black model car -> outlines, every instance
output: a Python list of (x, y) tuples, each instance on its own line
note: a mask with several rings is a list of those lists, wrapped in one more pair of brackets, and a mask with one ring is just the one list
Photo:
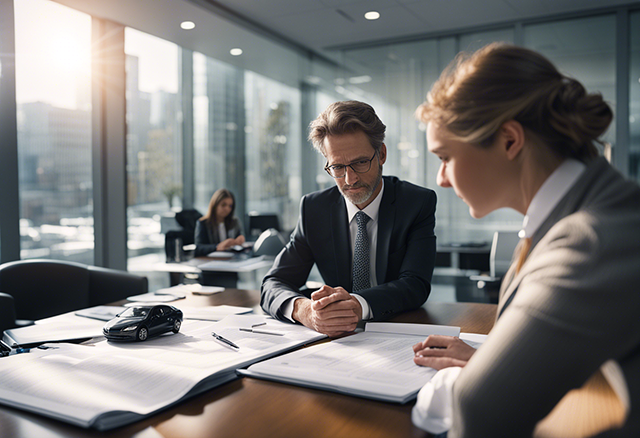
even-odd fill
[(167, 305), (136, 305), (127, 309), (105, 324), (103, 331), (104, 336), (111, 341), (143, 341), (150, 337), (171, 331), (178, 333), (182, 324), (183, 316), (183, 312), (175, 307)]

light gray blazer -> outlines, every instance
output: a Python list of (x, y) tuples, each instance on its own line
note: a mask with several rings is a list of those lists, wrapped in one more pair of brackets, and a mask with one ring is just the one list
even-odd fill
[(640, 437), (640, 186), (627, 181), (601, 157), (592, 162), (533, 237), (532, 250), (518, 275), (513, 265), (503, 282), (498, 308), (499, 317), (487, 340), (463, 369), (454, 386), (454, 423), (448, 437), (530, 437), (537, 422), (546, 416), (568, 391), (579, 387), (610, 358), (617, 361), (623, 370), (630, 396), (631, 410), (624, 428), (602, 435), (609, 437)]

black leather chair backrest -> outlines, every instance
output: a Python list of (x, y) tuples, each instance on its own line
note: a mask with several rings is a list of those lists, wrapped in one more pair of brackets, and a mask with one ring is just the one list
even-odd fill
[[(179, 212), (175, 215), (176, 222), (183, 228), (184, 232), (183, 240), (183, 244), (190, 244), (194, 243), (194, 236), (196, 224), (197, 220), (201, 218), (202, 214), (198, 210), (194, 209), (186, 209)], [(185, 241), (185, 238), (189, 239), (187, 236), (191, 236), (190, 237), (190, 241)]]
[(19, 319), (34, 320), (40, 319), (89, 306), (89, 273), (84, 264), (51, 260), (21, 260), (0, 265), (0, 291), (11, 294), (15, 300), (16, 314)]
[(259, 235), (263, 232), (267, 230), (272, 228), (278, 231), (282, 231), (280, 225), (279, 215), (272, 213), (260, 213), (253, 211), (248, 213), (248, 235), (252, 236)]
[(0, 337), (5, 330), (16, 327), (16, 320), (15, 305), (14, 300), (12, 296), (8, 294), (0, 292)]
[(132, 295), (142, 294), (148, 291), (148, 278), (122, 271), (85, 265), (80, 263), (39, 259), (41, 260), (24, 260), (6, 263), (0, 266), (0, 290), (14, 296), (16, 318), (23, 320), (36, 320), (88, 307), (120, 300)]
[(142, 294), (148, 292), (148, 281), (147, 277), (139, 276), (123, 271), (92, 266), (88, 266), (89, 276), (90, 281), (89, 286), (89, 306), (93, 306), (105, 304), (125, 299), (129, 296)]

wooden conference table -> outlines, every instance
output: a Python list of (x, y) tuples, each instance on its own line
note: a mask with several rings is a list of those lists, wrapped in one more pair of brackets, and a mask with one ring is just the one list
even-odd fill
[[(125, 427), (106, 432), (84, 429), (16, 409), (0, 406), (0, 437), (7, 438), (101, 437), (106, 438), (226, 438), (260, 438), (265, 437), (284, 438), (347, 437), (351, 438), (396, 437), (426, 437), (431, 436), (411, 423), (411, 410), (414, 402), (403, 405), (376, 401), (312, 389), (249, 378), (241, 378), (178, 404), (152, 417)], [(490, 304), (466, 303), (434, 303), (426, 303), (426, 307), (399, 315), (391, 321), (460, 326), (463, 332), (488, 333), (494, 321), (497, 306)], [(187, 296), (185, 306), (229, 305), (253, 307), (256, 312), (263, 313), (259, 306), (259, 291), (228, 289), (221, 293), (210, 296)]]

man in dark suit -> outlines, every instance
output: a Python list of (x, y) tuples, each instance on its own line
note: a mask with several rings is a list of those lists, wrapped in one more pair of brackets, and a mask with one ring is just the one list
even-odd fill
[[(353, 331), (360, 320), (380, 320), (402, 311), (418, 308), (426, 301), (431, 289), (430, 283), (435, 260), (436, 242), (434, 233), (436, 197), (434, 191), (402, 181), (395, 177), (382, 177), (382, 167), (388, 154), (384, 142), (385, 126), (368, 104), (354, 101), (332, 103), (311, 125), (310, 139), (327, 160), (325, 169), (336, 181), (335, 187), (304, 196), (301, 202), (299, 221), (290, 241), (277, 257), (272, 268), (262, 282), (261, 303), (264, 310), (279, 320), (297, 322), (331, 336)], [(313, 293), (299, 290), (305, 283), (315, 263), (326, 284)]]

